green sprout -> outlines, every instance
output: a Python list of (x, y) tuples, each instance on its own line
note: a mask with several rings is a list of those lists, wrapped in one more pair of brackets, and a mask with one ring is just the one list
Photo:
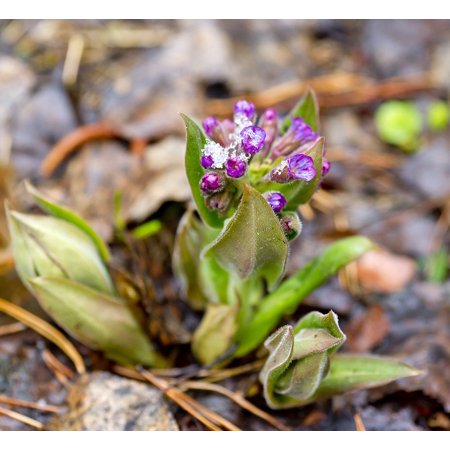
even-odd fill
[(384, 142), (398, 147), (407, 152), (413, 152), (418, 148), (420, 134), (423, 128), (421, 115), (419, 109), (414, 103), (406, 101), (400, 101), (394, 100), (383, 103), (375, 112), (375, 125), (379, 136)]

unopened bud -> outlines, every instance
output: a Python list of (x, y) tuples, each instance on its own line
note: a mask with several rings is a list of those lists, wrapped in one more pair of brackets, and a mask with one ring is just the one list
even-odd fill
[(285, 213), (282, 217), (280, 221), (281, 226), (284, 232), (286, 237), (289, 241), (293, 240), (301, 234), (302, 228), (302, 224), (299, 218), (297, 213), (293, 212)]

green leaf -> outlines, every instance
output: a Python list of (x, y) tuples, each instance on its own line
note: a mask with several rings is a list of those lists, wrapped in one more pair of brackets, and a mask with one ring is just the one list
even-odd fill
[(281, 128), (282, 134), (288, 129), (292, 122), (292, 118), (297, 117), (301, 117), (314, 131), (318, 131), (319, 127), (319, 109), (316, 95), (312, 89), (308, 88), (307, 92), (305, 94), (291, 111), (288, 116), (284, 119), (282, 123)]
[(53, 202), (45, 196), (27, 181), (25, 183), (26, 190), (32, 195), (34, 199), (42, 209), (53, 216), (64, 220), (76, 226), (90, 237), (96, 246), (101, 257), (105, 262), (109, 261), (111, 256), (108, 247), (102, 239), (88, 223), (77, 214), (69, 209), (61, 206)]
[(336, 314), (332, 311), (326, 314), (322, 314), (316, 311), (314, 311), (304, 316), (295, 326), (294, 329), (295, 340), (294, 347), (294, 357), (298, 359), (309, 353), (314, 353), (321, 352), (325, 350), (330, 354), (338, 349), (344, 343), (346, 338), (339, 326)]
[(416, 150), (419, 142), (419, 137), (422, 130), (422, 118), (418, 107), (412, 102), (392, 100), (384, 103), (378, 108), (375, 114), (375, 124), (380, 138), (385, 142), (399, 147), (405, 151), (410, 152)]
[(279, 401), (274, 391), (279, 378), (286, 370), (292, 360), (294, 338), (293, 329), (291, 326), (286, 325), (278, 330), (266, 340), (265, 345), (266, 349), (269, 351), (269, 355), (260, 373), (260, 380), (264, 389), (264, 396), (269, 406), (277, 405)]
[(284, 326), (266, 340), (265, 345), (270, 353), (259, 376), (264, 388), (264, 395), (269, 406), (276, 409), (292, 407), (307, 400), (314, 395), (319, 386), (329, 369), (329, 355), (338, 349), (345, 340), (345, 336), (339, 328), (336, 315), (331, 311), (325, 315), (318, 312), (313, 312), (305, 316), (296, 326), (296, 332), (290, 325)]
[(94, 242), (84, 231), (72, 223), (59, 218), (39, 215), (24, 214), (9, 210), (8, 215), (17, 272), (26, 285), (29, 278), (37, 276), (58, 276), (68, 278), (107, 293), (113, 293), (114, 288), (109, 274)]
[(184, 295), (193, 309), (204, 309), (207, 303), (227, 303), (227, 288), (229, 275), (212, 257), (206, 258), (200, 257), (203, 248), (217, 237), (218, 230), (209, 228), (196, 218), (194, 211), (188, 210), (181, 219), (176, 236), (173, 254), (173, 267), (181, 286)]
[(355, 390), (380, 386), (404, 377), (415, 376), (421, 374), (422, 372), (411, 366), (393, 359), (384, 357), (364, 355), (338, 354), (332, 356), (330, 362), (330, 370), (327, 376), (323, 380), (312, 401)]
[(192, 343), (192, 348), (194, 356), (204, 365), (212, 364), (229, 349), (232, 344), (237, 325), (236, 317), (238, 310), (238, 305), (208, 304), (206, 312), (199, 326), (194, 333)]
[(263, 299), (252, 320), (241, 335), (241, 339), (235, 353), (236, 357), (244, 356), (262, 343), (265, 338), (278, 323), (284, 315), (291, 313), (299, 306), (303, 299), (348, 263), (356, 259), (375, 246), (368, 238), (357, 236), (340, 240), (327, 247), (323, 253), (284, 282), (273, 292)]
[(427, 120), (429, 128), (435, 132), (439, 132), (445, 130), (449, 124), (450, 120), (450, 106), (446, 101), (438, 100), (440, 101), (435, 101), (429, 105), (427, 113)]
[(151, 220), (139, 226), (138, 226), (131, 231), (131, 234), (137, 239), (144, 239), (158, 233), (162, 229), (162, 225), (161, 221), (157, 220)]
[(230, 274), (211, 256), (206, 256), (201, 258), (198, 266), (199, 270), (197, 278), (197, 282), (203, 293), (208, 303), (216, 303), (229, 304), (233, 303), (233, 296), (230, 295)]
[(213, 255), (224, 268), (233, 272), (243, 279), (255, 274), (262, 276), (267, 282), (270, 290), (274, 287), (283, 274), (288, 254), (288, 245), (278, 219), (268, 203), (260, 193), (245, 183), (244, 190), (240, 205), (219, 236), (210, 246), (205, 249), (205, 256)]
[(290, 368), (283, 374), (277, 382), (275, 390), (277, 394), (271, 403), (268, 401), (269, 406), (275, 409), (287, 408), (297, 406), (299, 402), (303, 402), (313, 396), (329, 369), (329, 356), (324, 352), (310, 354), (292, 364)]
[(428, 281), (435, 283), (442, 283), (446, 281), (448, 275), (449, 263), (449, 254), (445, 248), (441, 248), (434, 253), (428, 255), (426, 259), (424, 268), (426, 277)]
[(102, 293), (76, 282), (66, 279), (47, 277), (40, 277), (29, 280), (42, 308), (64, 329), (73, 337), (90, 348), (102, 351), (110, 358), (123, 363), (142, 364), (157, 367), (162, 367), (167, 365), (166, 361), (157, 353), (132, 312), (123, 302), (116, 298)]
[(205, 172), (200, 163), (201, 151), (206, 143), (206, 139), (200, 127), (194, 121), (184, 114), (181, 114), (186, 126), (187, 140), (185, 162), (187, 176), (198, 212), (206, 224), (214, 228), (222, 228), (225, 219), (219, 215), (217, 211), (209, 210), (205, 204), (204, 198), (200, 188), (200, 181)]

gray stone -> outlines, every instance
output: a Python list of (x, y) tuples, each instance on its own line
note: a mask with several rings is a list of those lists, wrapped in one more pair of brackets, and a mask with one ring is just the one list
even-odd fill
[(178, 426), (169, 409), (168, 405), (160, 391), (146, 384), (104, 372), (95, 372), (80, 379), (71, 389), (68, 394), (69, 412), (51, 423), (49, 428), (54, 430), (87, 431), (178, 431)]
[(405, 184), (412, 187), (428, 198), (433, 198), (450, 195), (450, 151), (448, 147), (448, 134), (444, 134), (436, 137), (425, 147), (420, 151), (411, 156), (402, 166), (400, 170), (400, 177)]

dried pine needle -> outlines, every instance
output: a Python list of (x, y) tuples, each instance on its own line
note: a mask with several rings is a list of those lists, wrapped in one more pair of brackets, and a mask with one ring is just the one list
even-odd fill
[(16, 333), (23, 331), (28, 328), (22, 323), (20, 322), (16, 322), (9, 324), (0, 326), (0, 336), (4, 336)]
[(38, 410), (44, 412), (55, 413), (59, 413), (64, 409), (58, 406), (37, 403), (24, 400), (11, 398), (0, 394), (0, 404), (5, 404), (13, 406), (22, 407)]
[(242, 408), (250, 412), (256, 416), (264, 420), (277, 429), (284, 431), (289, 431), (289, 428), (268, 413), (260, 409), (247, 400), (241, 395), (230, 390), (220, 385), (198, 381), (187, 381), (180, 385), (181, 388), (211, 391), (218, 393), (225, 396), (236, 403)]
[(24, 415), (0, 406), (0, 415), (4, 415), (8, 417), (18, 421), (34, 428), (38, 430), (42, 430), (44, 425), (40, 422), (36, 420)]
[(56, 345), (70, 358), (79, 374), (85, 373), (86, 371), (83, 359), (71, 342), (58, 330), (47, 322), (26, 310), (6, 300), (0, 298), (0, 311), (14, 318), (32, 329)]
[(366, 431), (366, 429), (360, 414), (358, 413), (357, 412), (354, 416), (354, 419), (356, 431)]

